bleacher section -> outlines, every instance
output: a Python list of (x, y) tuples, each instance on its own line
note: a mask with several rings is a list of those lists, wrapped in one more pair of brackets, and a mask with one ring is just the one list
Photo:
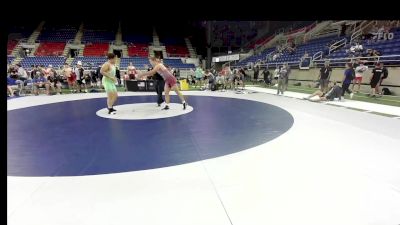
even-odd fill
[(55, 68), (63, 66), (67, 58), (55, 56), (43, 56), (41, 57), (27, 57), (25, 58), (21, 61), (21, 65), (25, 68), (30, 68), (32, 64), (33, 65), (42, 65), (46, 66), (51, 65)]
[(87, 42), (108, 42), (115, 41), (116, 33), (112, 31), (100, 30), (85, 30), (83, 33), (82, 41)]
[(9, 40), (7, 44), (7, 55), (11, 55), (11, 54), (13, 50), (16, 46), (18, 43), (18, 41), (16, 40)]
[[(134, 66), (138, 69), (144, 69), (146, 64), (147, 65), (150, 66), (149, 59), (146, 57), (132, 57), (128, 58), (121, 58), (120, 64), (120, 68), (122, 69), (126, 69), (129, 65), (130, 62), (132, 62), (133, 66)], [(188, 69), (195, 68), (195, 65), (193, 64), (185, 64), (180, 60), (182, 59), (163, 59), (164, 64), (170, 66), (171, 68)]]
[(36, 22), (32, 22), (31, 24), (18, 25), (12, 26), (9, 28), (8, 37), (9, 40), (15, 40), (25, 38), (29, 38), (29, 36), (33, 33), (34, 29), (38, 26), (39, 22), (35, 23)]
[(78, 30), (78, 26), (77, 24), (69, 25), (62, 25), (46, 23), (38, 38), (39, 41), (54, 42), (65, 42), (69, 40), (73, 40), (74, 39), (76, 35)]
[(167, 53), (169, 56), (176, 57), (189, 57), (189, 52), (186, 46), (171, 45), (167, 45), (166, 48)]
[(7, 63), (10, 63), (16, 58), (12, 56), (7, 56)]
[(120, 68), (122, 69), (126, 69), (129, 65), (130, 62), (132, 62), (133, 66), (134, 66), (138, 69), (139, 69), (143, 70), (145, 67), (145, 65), (151, 66), (150, 65), (148, 57), (131, 57), (129, 58), (121, 58), (120, 64)]
[(165, 37), (167, 38), (161, 38), (160, 42), (165, 45), (176, 45), (185, 46), (185, 42), (183, 38)]
[(107, 43), (87, 43), (84, 49), (83, 55), (86, 56), (103, 56), (107, 55), (109, 48), (109, 44)]
[(151, 35), (141, 35), (127, 34), (123, 34), (122, 37), (122, 39), (124, 42), (138, 44), (146, 44), (146, 45), (152, 42), (152, 38)]
[(107, 58), (105, 57), (101, 57), (89, 56), (87, 57), (76, 57), (72, 63), (71, 65), (74, 66), (76, 66), (77, 62), (80, 61), (82, 62), (84, 68), (92, 66), (93, 68), (97, 68), (99, 64), (102, 64), (107, 61)]
[(299, 45), (296, 47), (296, 51), (292, 54), (290, 54), (285, 50), (281, 56), (275, 61), (270, 61), (273, 62), (279, 62), (277, 63), (288, 62), (299, 61), (302, 56), (307, 52), (309, 56), (310, 57), (311, 57), (316, 53), (320, 51), (324, 51), (327, 47), (328, 43), (334, 42), (344, 38), (345, 37), (337, 37), (337, 35), (333, 35), (335, 36), (331, 36), (317, 39), (311, 40), (304, 44)]
[(181, 59), (163, 59), (164, 64), (165, 64), (171, 67), (172, 68), (177, 68), (181, 69), (186, 68), (188, 69), (193, 68), (194, 70), (195, 66), (194, 64), (184, 64)]
[(261, 54), (251, 56), (243, 60), (236, 64), (236, 66), (243, 66), (247, 65), (247, 63), (251, 62), (255, 62), (260, 59), (263, 60), (267, 57), (267, 55), (273, 52), (276, 48), (274, 46), (273, 48), (269, 48), (264, 50)]
[(61, 56), (64, 50), (66, 43), (64, 42), (42, 42), (44, 43), (40, 43), (40, 45), (36, 51), (35, 54), (37, 56)]
[(146, 44), (130, 44), (128, 47), (128, 54), (129, 56), (133, 56), (148, 57), (149, 53), (148, 52), (148, 45)]
[[(370, 43), (366, 42), (368, 41), (363, 41), (362, 43), (364, 51), (368, 50), (366, 49), (371, 49), (380, 51), (383, 55), (400, 55), (400, 30), (399, 28), (397, 29), (392, 29), (394, 30), (390, 31), (394, 33), (394, 37), (392, 40), (388, 40), (370, 41)], [(330, 58), (343, 58), (349, 56), (347, 55), (349, 54), (345, 52), (351, 47), (349, 46), (345, 47), (347, 48), (343, 48), (333, 53), (328, 57)]]
[[(345, 38), (343, 37), (338, 37), (335, 35), (332, 36), (316, 39), (311, 40), (304, 44), (296, 46), (296, 50), (292, 55), (286, 50), (283, 51), (282, 55), (275, 60), (267, 60), (266, 63), (275, 63), (292, 62), (299, 61), (302, 56), (307, 52), (310, 58), (316, 53), (320, 51), (325, 51), (327, 44)], [(260, 55), (254, 55), (247, 58), (237, 64), (236, 66), (244, 66), (250, 62), (256, 63), (255, 62), (260, 59), (265, 60), (266, 56), (270, 53), (274, 52), (277, 49), (274, 47), (270, 48), (264, 50)]]

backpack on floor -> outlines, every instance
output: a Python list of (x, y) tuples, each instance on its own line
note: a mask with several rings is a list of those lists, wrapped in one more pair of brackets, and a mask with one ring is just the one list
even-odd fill
[(217, 86), (215, 84), (211, 84), (211, 91), (216, 91), (217, 90)]
[(294, 84), (292, 85), (294, 86), (301, 86), (301, 83), (299, 82)]
[(391, 91), (387, 88), (383, 88), (382, 91), (383, 95), (392, 95)]

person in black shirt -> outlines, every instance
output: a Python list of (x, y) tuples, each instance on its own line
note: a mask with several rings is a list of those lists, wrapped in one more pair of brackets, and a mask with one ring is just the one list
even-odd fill
[(99, 81), (95, 83), (99, 85), (96, 86), (101, 87), (102, 83), (101, 80), (102, 82), (102, 76), (103, 76), (100, 71), (101, 69), (102, 64), (99, 63), (98, 66), (97, 70), (96, 68), (95, 77), (96, 81)]
[(118, 86), (121, 86), (121, 80), (120, 71), (118, 67), (116, 67), (116, 74), (115, 75), (118, 81)]
[(328, 62), (325, 62), (324, 67), (323, 66), (320, 70), (319, 78), (320, 82), (320, 88), (322, 92), (326, 93), (328, 88), (329, 81), (332, 70), (330, 67)]
[[(157, 74), (153, 75), (153, 79), (155, 82), (155, 88), (157, 95), (157, 102), (159, 108), (164, 101), (162, 94), (164, 90), (164, 86), (165, 84), (164, 80), (161, 76), (160, 74), (156, 73)], [(148, 71), (151, 71), (152, 69), (153, 68), (149, 68)]]
[(269, 73), (269, 71), (266, 67), (263, 72), (263, 77), (265, 85), (271, 85), (270, 71)]
[(370, 81), (370, 83), (372, 95), (371, 97), (376, 97), (376, 96), (377, 93), (382, 94), (380, 93), (379, 92), (379, 87), (381, 84), (383, 79), (386, 79), (388, 76), (388, 70), (385, 68), (384, 68), (382, 63), (377, 63), (375, 68), (372, 71), (372, 75)]
[(259, 66), (255, 66), (254, 69), (254, 79), (253, 84), (255, 80), (255, 83), (258, 79), (259, 73)]

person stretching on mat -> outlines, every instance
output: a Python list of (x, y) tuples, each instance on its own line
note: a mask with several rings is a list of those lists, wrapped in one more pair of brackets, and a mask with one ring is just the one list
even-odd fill
[(168, 69), (161, 63), (159, 59), (155, 57), (151, 57), (149, 60), (150, 63), (153, 67), (153, 69), (147, 72), (142, 73), (137, 76), (141, 78), (141, 77), (147, 76), (152, 76), (157, 73), (161, 75), (165, 82), (165, 85), (164, 87), (166, 106), (162, 109), (167, 110), (169, 109), (170, 97), (169, 92), (172, 90), (176, 92), (182, 102), (184, 111), (186, 108), (186, 103), (184, 97), (178, 88), (176, 79)]
[(117, 90), (115, 84), (117, 81), (115, 64), (116, 58), (115, 54), (109, 52), (107, 56), (108, 60), (108, 61), (103, 64), (101, 68), (100, 72), (103, 76), (102, 79), (102, 83), (107, 94), (107, 102), (108, 114), (116, 114), (116, 110), (112, 107), (117, 99), (118, 95), (117, 94)]

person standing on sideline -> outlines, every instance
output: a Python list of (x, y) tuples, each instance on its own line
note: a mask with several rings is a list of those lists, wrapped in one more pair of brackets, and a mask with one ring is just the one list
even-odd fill
[(346, 63), (346, 70), (345, 70), (342, 82), (342, 97), (344, 97), (345, 92), (349, 93), (351, 99), (353, 96), (352, 90), (351, 92), (349, 89), (349, 87), (353, 80), (355, 75), (353, 74), (355, 74), (354, 70), (352, 66), (352, 63)]
[(254, 76), (253, 83), (254, 85), (257, 81), (259, 76), (259, 72), (260, 70), (259, 65), (258, 65), (254, 67)]
[(197, 67), (195, 71), (195, 76), (196, 80), (195, 89), (197, 86), (198, 83), (201, 88), (202, 84), (202, 80), (204, 76), (204, 74), (203, 70), (199, 67)]
[(284, 90), (285, 91), (287, 90), (288, 84), (289, 76), (291, 72), (291, 69), (289, 65), (288, 64), (287, 62), (285, 65), (286, 66), (287, 74), (285, 79), (285, 83)]
[(320, 81), (320, 90), (324, 93), (326, 93), (328, 90), (328, 86), (332, 70), (330, 66), (329, 67), (329, 62), (326, 61), (324, 64), (324, 65), (325, 66), (320, 69), (319, 78), (318, 80)]
[(380, 91), (379, 90), (379, 89), (382, 84), (383, 80), (387, 78), (388, 76), (388, 71), (386, 67), (383, 66), (385, 65), (381, 62), (378, 64), (380, 65), (379, 68), (382, 69), (383, 74), (381, 78), (378, 86), (377, 91), (378, 92), (380, 96), (382, 96), (382, 92)]
[[(368, 67), (364, 65), (364, 62), (362, 61), (361, 60), (359, 64), (355, 69), (355, 78), (353, 82), (352, 89), (352, 91), (358, 93), (360, 90), (360, 86), (362, 81), (363, 75), (368, 69)], [(354, 87), (357, 83), (358, 88), (356, 92), (354, 88)]]
[(107, 94), (107, 102), (108, 114), (116, 114), (116, 110), (113, 107), (118, 97), (117, 92), (117, 90), (115, 84), (117, 82), (116, 73), (115, 63), (116, 61), (116, 57), (114, 53), (108, 53), (107, 55), (108, 61), (103, 64), (101, 68), (100, 72), (103, 76), (102, 79), (102, 83)]
[(266, 85), (270, 86), (271, 84), (270, 72), (269, 71), (266, 67), (263, 72), (263, 77), (265, 85)]
[(79, 61), (77, 62), (77, 66), (73, 71), (76, 75), (76, 84), (78, 88), (79, 92), (82, 92), (81, 87), (82, 89), (83, 82), (84, 76), (83, 78), (84, 70), (82, 67), (82, 63), (83, 62)]
[(277, 91), (277, 95), (279, 95), (279, 93), (284, 94), (285, 87), (285, 83), (287, 75), (287, 72), (286, 65), (283, 65), (281, 69), (279, 70), (278, 85)]
[(372, 95), (371, 97), (376, 97), (376, 94), (379, 94), (379, 87), (383, 79), (384, 79), (388, 76), (388, 72), (386, 68), (384, 68), (382, 63), (377, 63), (375, 68), (372, 71), (372, 75), (370, 79), (370, 83)]

